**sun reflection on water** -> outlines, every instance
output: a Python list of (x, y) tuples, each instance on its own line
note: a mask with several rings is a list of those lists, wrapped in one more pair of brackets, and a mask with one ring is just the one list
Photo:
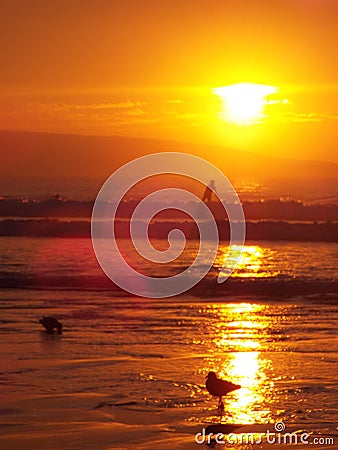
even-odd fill
[(270, 367), (270, 361), (266, 358), (261, 341), (270, 327), (263, 309), (269, 308), (265, 305), (242, 303), (232, 304), (212, 305), (213, 312), (217, 314), (219, 319), (216, 326), (213, 341), (213, 354), (208, 360), (208, 367), (207, 371), (212, 370), (216, 371), (220, 377), (241, 385), (240, 389), (224, 397), (225, 407), (225, 420), (232, 423), (245, 424), (262, 423), (271, 421), (271, 412), (269, 406), (269, 400), (273, 386), (273, 382), (269, 380), (267, 372)]
[[(260, 278), (273, 277), (279, 274), (272, 266), (273, 257), (275, 252), (268, 248), (264, 248), (258, 245), (245, 245), (241, 254), (240, 259), (236, 266), (236, 268), (230, 277), (253, 278)], [(221, 268), (226, 261), (232, 262), (237, 258), (239, 247), (237, 246), (233, 246), (229, 247), (224, 247), (220, 249), (220, 252), (215, 262), (215, 266)], [(221, 271), (220, 276), (225, 275)]]
[(223, 364), (222, 374), (235, 382), (243, 386), (237, 391), (236, 395), (231, 396), (227, 402), (227, 408), (232, 419), (236, 423), (243, 423), (247, 424), (259, 422), (263, 422), (270, 416), (270, 411), (265, 408), (261, 409), (261, 405), (265, 404), (265, 394), (267, 377), (264, 370), (267, 362), (261, 355), (259, 351), (242, 352), (232, 353), (230, 359)]

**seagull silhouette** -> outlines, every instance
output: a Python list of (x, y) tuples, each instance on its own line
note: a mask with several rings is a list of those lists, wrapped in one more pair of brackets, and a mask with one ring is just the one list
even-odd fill
[(42, 324), (48, 334), (52, 334), (54, 329), (57, 329), (58, 334), (62, 334), (62, 330), (63, 326), (61, 322), (60, 322), (53, 316), (47, 316), (49, 317), (44, 316), (42, 320), (41, 318), (38, 323)]
[(218, 410), (219, 414), (223, 417), (224, 409), (224, 404), (222, 400), (223, 396), (233, 391), (241, 388), (241, 386), (225, 380), (218, 378), (215, 372), (209, 372), (206, 378), (206, 387), (208, 391), (212, 396), (219, 397)]

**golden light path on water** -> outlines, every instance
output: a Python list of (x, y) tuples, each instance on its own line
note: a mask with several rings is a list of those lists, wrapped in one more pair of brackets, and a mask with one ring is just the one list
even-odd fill
[[(268, 248), (264, 248), (258, 245), (245, 245), (241, 255), (240, 260), (237, 264), (235, 269), (231, 276), (232, 278), (236, 277), (249, 278), (262, 278), (275, 276), (279, 274), (272, 265), (275, 252)], [(226, 261), (232, 262), (237, 255), (236, 250), (238, 250), (238, 246), (233, 246), (229, 247), (221, 247), (219, 254), (214, 264), (215, 266), (221, 268)], [(220, 274), (222, 278), (222, 271)]]
[[(220, 377), (241, 385), (241, 389), (231, 393), (224, 397), (225, 407), (225, 415), (223, 419), (227, 422), (237, 424), (243, 424), (266, 423), (271, 422), (271, 411), (267, 405), (272, 396), (273, 382), (269, 380), (267, 372), (271, 367), (271, 363), (262, 351), (262, 345), (259, 339), (268, 333), (269, 325), (267, 321), (267, 316), (264, 311), (268, 306), (262, 305), (245, 303), (235, 304), (215, 304), (211, 306), (214, 313), (218, 315), (219, 321), (216, 327), (213, 340), (213, 355), (208, 359), (206, 371), (213, 370), (218, 373)], [(210, 410), (216, 413), (216, 402)]]

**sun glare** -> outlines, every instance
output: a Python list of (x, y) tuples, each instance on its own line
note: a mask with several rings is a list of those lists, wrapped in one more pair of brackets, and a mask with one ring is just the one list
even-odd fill
[(240, 83), (222, 87), (214, 88), (212, 92), (221, 99), (223, 109), (219, 116), (225, 121), (238, 124), (249, 125), (257, 122), (264, 117), (263, 113), (267, 96), (278, 92), (278, 88), (273, 86), (250, 83)]

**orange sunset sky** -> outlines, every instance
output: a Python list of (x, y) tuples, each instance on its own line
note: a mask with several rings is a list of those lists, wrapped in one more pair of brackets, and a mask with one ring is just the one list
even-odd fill
[[(7, 130), (46, 131), (60, 133), (141, 137), (220, 145), (229, 148), (257, 152), (269, 156), (337, 162), (338, 92), (337, 54), (338, 30), (338, 0), (132, 0), (81, 0), (2, 0), (0, 4), (0, 123), (0, 129)], [(227, 100), (215, 94), (215, 89), (237, 83), (254, 83), (274, 87), (274, 92), (264, 97), (260, 115), (243, 123), (224, 113)]]

